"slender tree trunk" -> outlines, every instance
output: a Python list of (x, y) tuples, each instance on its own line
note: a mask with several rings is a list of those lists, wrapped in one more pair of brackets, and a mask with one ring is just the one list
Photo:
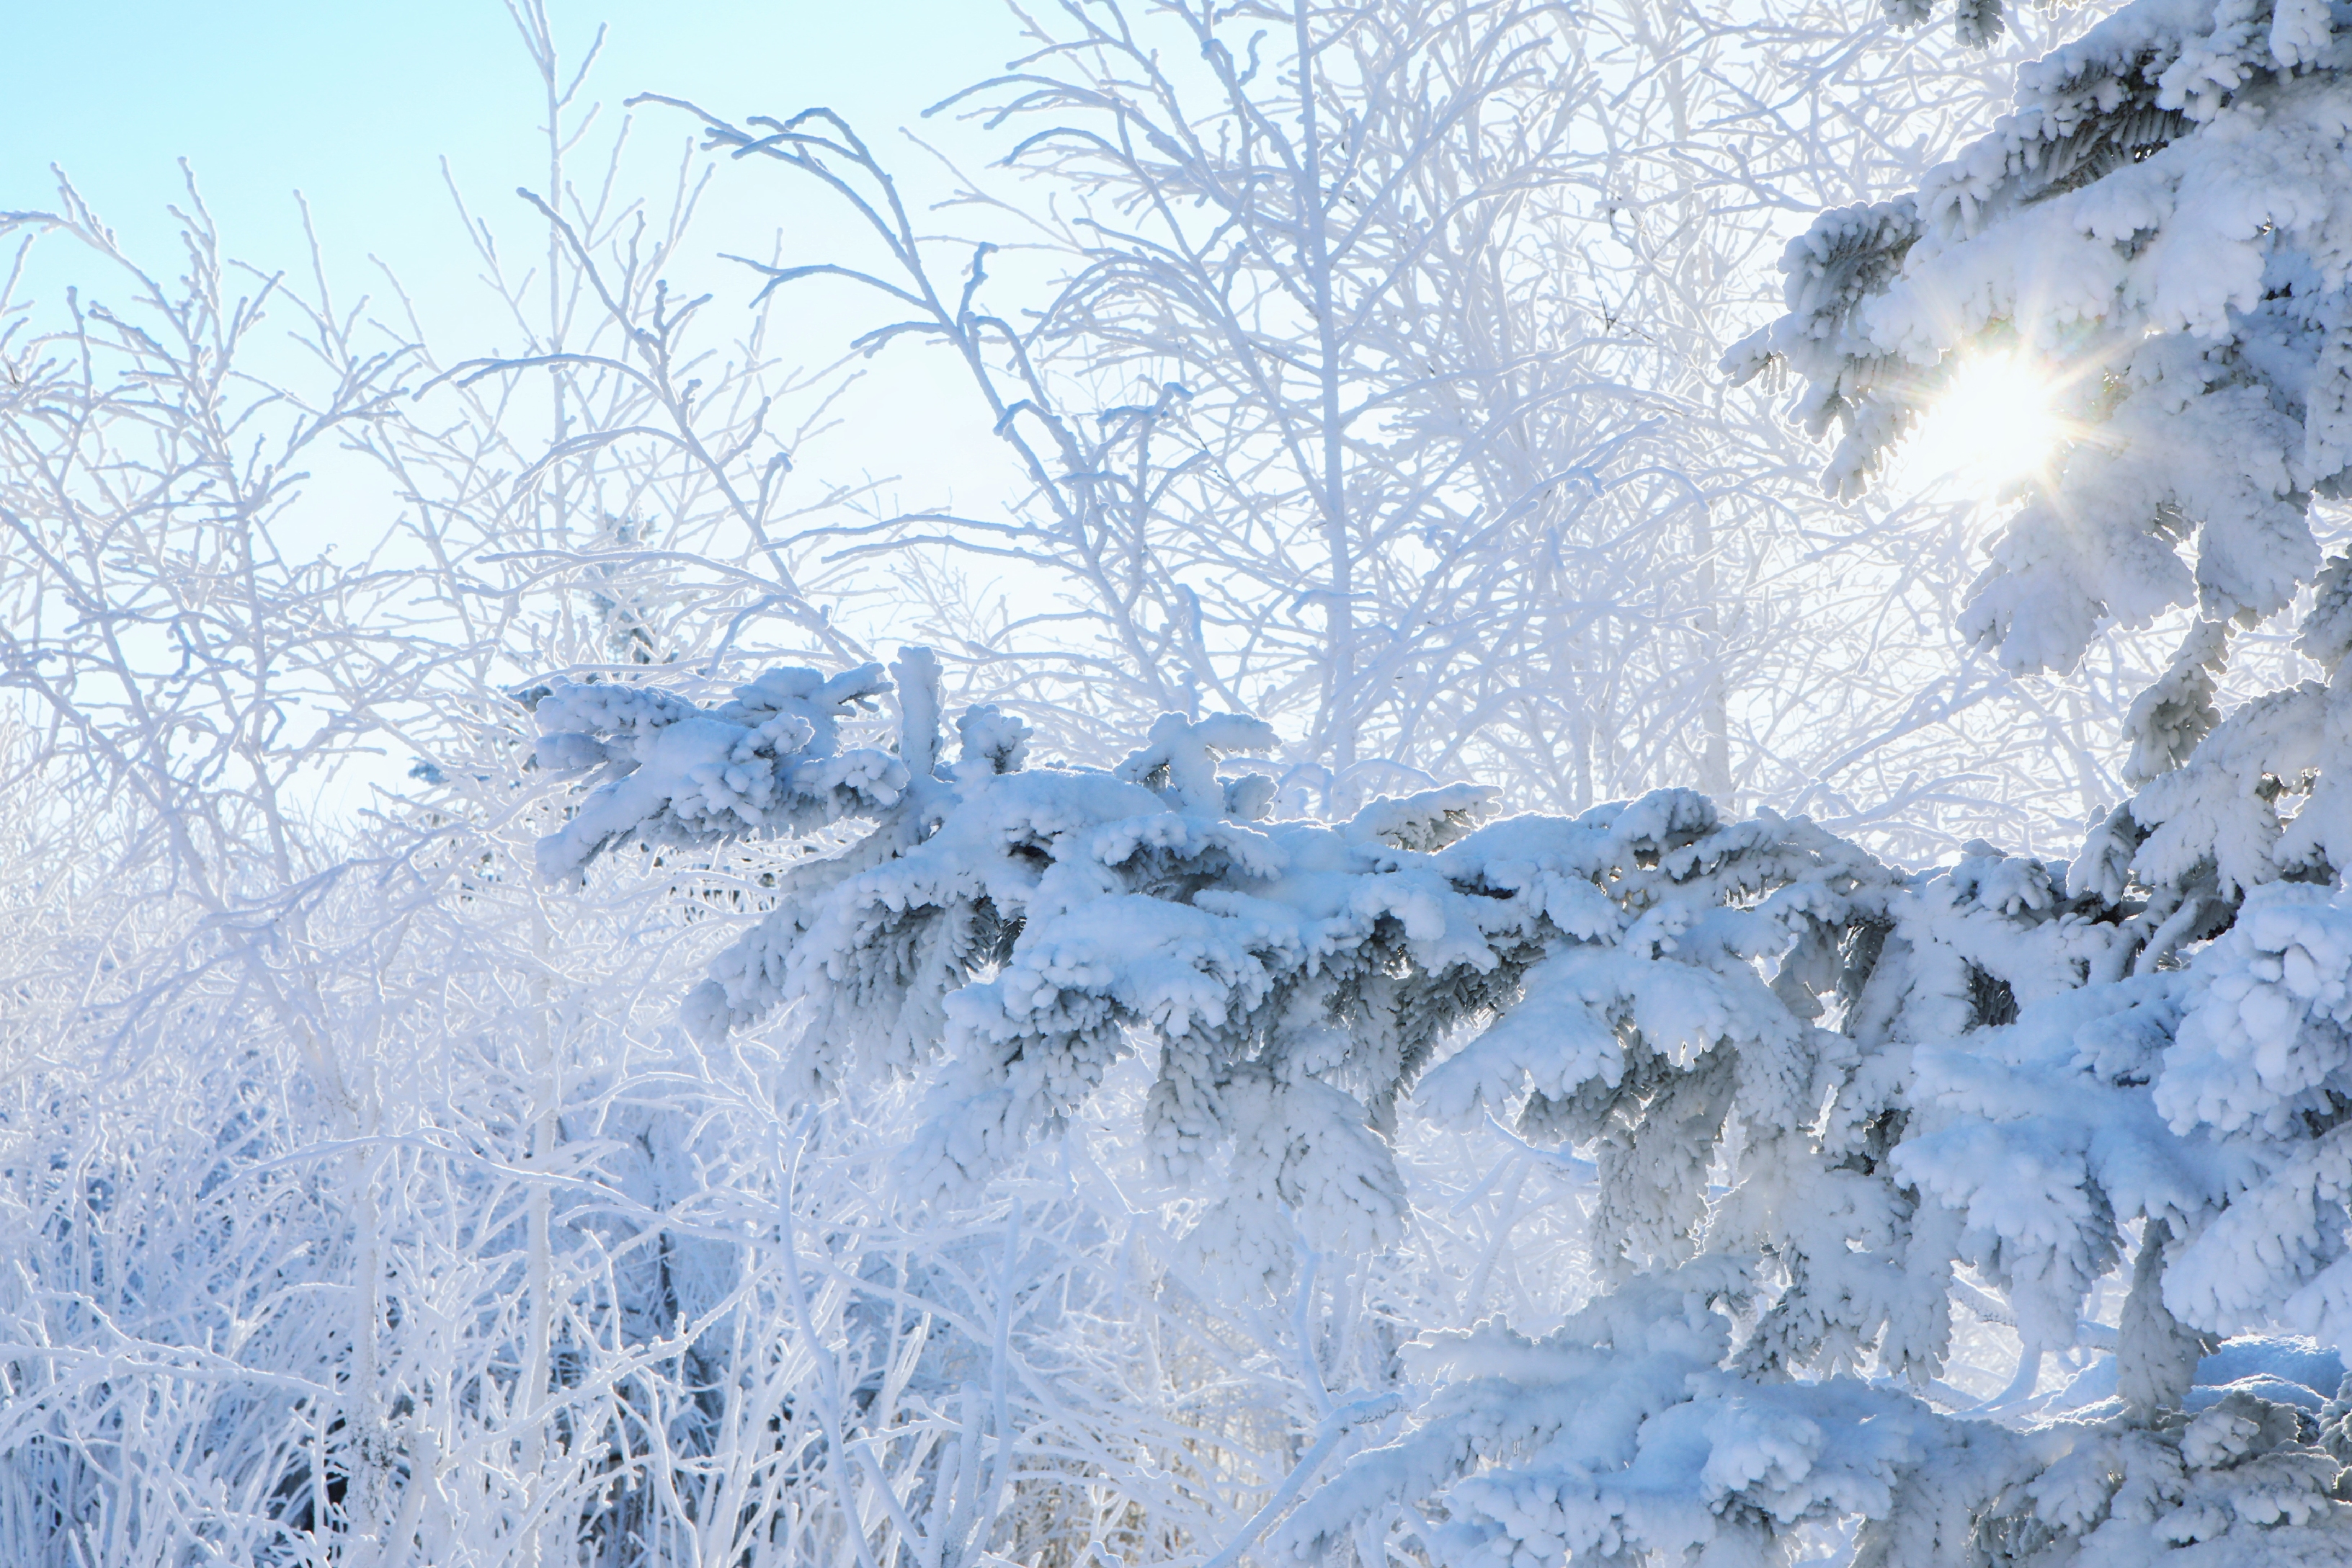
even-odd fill
[(1313, 295), (1318, 337), (1323, 471), (1319, 495), (1329, 561), (1327, 607), (1328, 646), (1325, 674), (1325, 726), (1339, 795), (1332, 809), (1350, 810), (1354, 787), (1348, 780), (1356, 762), (1355, 667), (1352, 544), (1345, 485), (1340, 355), (1328, 247), (1308, 5), (1302, 0), (1293, 9), (1301, 110), (1299, 192), (1305, 232), (1306, 261)]
[(1716, 541), (1711, 510), (1702, 510), (1696, 539), (1700, 559), (1697, 584), (1698, 608), (1693, 621), (1697, 634), (1699, 672), (1703, 684), (1700, 701), (1703, 737), (1699, 760), (1699, 787), (1727, 812), (1736, 806), (1731, 768), (1728, 727), (1728, 697), (1717, 581)]

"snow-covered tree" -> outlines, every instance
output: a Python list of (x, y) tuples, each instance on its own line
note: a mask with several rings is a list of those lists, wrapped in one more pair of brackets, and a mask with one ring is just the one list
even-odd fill
[[(2311, 505), (2338, 493), (2346, 464), (2336, 319), (2343, 289), (2335, 181), (2342, 162), (2338, 49), (2327, 13), (2305, 7), (2159, 8), (2134, 5), (2021, 74), (2016, 110), (1901, 200), (1826, 213), (1787, 256), (1789, 315), (1735, 349), (1726, 366), (1745, 376), (1782, 360), (1805, 381), (1799, 416), (1841, 436), (1827, 482), (1835, 492), (1858, 495), (1971, 350), (2011, 345), (2051, 367), (2062, 442), (2009, 526), (1968, 611), (1967, 628), (2021, 671), (2072, 667), (2102, 626), (2146, 626), (2168, 609), (2193, 604), (2198, 622), (2170, 673), (2134, 715), (2137, 772), (2150, 777), (2179, 763), (2214, 721), (2211, 674), (2225, 663), (2231, 631), (2283, 612), (2322, 573)], [(2340, 573), (2329, 576), (2304, 639), (2314, 662), (2331, 668), (2341, 653)]]
[[(1679, 1472), (1720, 1468), (1700, 1512), (1643, 1461), (1673, 1441), (1664, 1426), (1578, 1427), (1572, 1413), (1645, 1327), (1591, 1309), (1538, 1347), (1452, 1352), (1484, 1379), (1444, 1394), (1417, 1434), (1360, 1462), (1370, 1494), (1467, 1470), (1449, 1531), (1501, 1559), (1706, 1542), (1741, 1523), (1768, 1535), (1816, 1510), (1865, 1514), (1861, 1562), (2335, 1563), (2352, 1551), (2345, 1497), (2347, 1205), (2337, 1151), (2352, 1093), (2340, 1001), (2352, 972), (2340, 934), (2349, 815), (2341, 795), (2341, 567), (2324, 563), (2318, 534), (2347, 466), (2333, 424), (2334, 321), (2347, 282), (2337, 214), (2347, 166), (2344, 37), (2328, 14), (2300, 7), (2131, 5), (2021, 76), (2017, 111), (1902, 201), (1828, 214), (1788, 252), (1790, 313), (1732, 356), (1744, 374), (1780, 359), (1801, 377), (1800, 416), (1843, 435), (1828, 483), (1855, 493), (1973, 350), (2023, 350), (2063, 388), (2056, 454), (2031, 479), (1969, 607), (1966, 627), (2021, 669), (2071, 666), (2095, 633), (2189, 605), (2197, 616), (2174, 667), (2132, 710), (2139, 790), (2065, 866), (1975, 854), (1895, 899), (1836, 1028), (1854, 1058), (1831, 1074), (1811, 1136), (1836, 1175), (1830, 1190), (1747, 1174), (1723, 1199), (1718, 1224), (1768, 1208), (1761, 1251), (1780, 1275), (1734, 1362), (1756, 1369), (1839, 1365), (1866, 1345), (1880, 1373), (1931, 1378), (1945, 1359), (1958, 1265), (1999, 1289), (2024, 1350), (2015, 1393), (2029, 1394), (2044, 1352), (2078, 1343), (2094, 1284), (2132, 1259), (2113, 1353), (2056, 1403), (2075, 1410), (2014, 1434), (1867, 1415), (1848, 1426), (1819, 1394), (1777, 1427), (1756, 1390), (1736, 1389), (1722, 1416), (1685, 1415)], [(2302, 649), (2322, 677), (2218, 713), (2214, 682), (2234, 630), (2289, 611), (2303, 595)], [(2200, 1362), (2227, 1334), (2306, 1333), (2324, 1352), (2235, 1347)], [(1297, 1540), (1331, 1540), (1335, 1525), (1310, 1510)]]
[[(967, 1201), (1034, 1136), (1079, 1113), (1121, 1057), (1143, 1051), (1153, 1077), (1139, 1132), (1164, 1176), (1213, 1191), (1192, 1245), (1245, 1291), (1281, 1282), (1299, 1255), (1362, 1253), (1394, 1238), (1410, 1205), (1387, 1144), (1403, 1091), (1436, 1117), (1507, 1116), (1527, 1137), (1570, 1142), (1597, 1161), (1593, 1247), (1622, 1283), (1538, 1341), (1494, 1326), (1407, 1351), (1405, 1392), (1430, 1391), (1403, 1430), (1358, 1456), (1285, 1527), (1300, 1552), (1402, 1532), (1452, 1561), (1556, 1562), (1562, 1552), (1769, 1552), (1805, 1524), (1863, 1516), (1872, 1561), (1975, 1563), (2006, 1542), (2110, 1553), (2206, 1540), (2229, 1561), (2326, 1561), (2347, 1546), (2333, 1356), (2247, 1342), (2196, 1389), (2200, 1356), (2231, 1331), (2294, 1328), (2345, 1339), (2326, 1270), (2342, 1253), (2345, 1189), (2311, 1140), (2312, 1110), (2342, 1090), (2316, 1083), (2294, 1115), (2246, 1061), (2312, 1036), (2306, 1079), (2343, 1071), (2325, 1010), (2352, 966), (2323, 889), (2280, 889), (2186, 968), (2160, 962), (2171, 940), (2155, 900), (2068, 888), (2068, 869), (1982, 853), (1936, 877), (1907, 879), (1801, 822), (1723, 823), (1703, 796), (1670, 793), (1573, 819), (1515, 818), (1481, 826), (1478, 791), (1376, 804), (1346, 826), (1263, 819), (1264, 775), (1216, 767), (1268, 739), (1249, 721), (1169, 719), (1145, 748), (1112, 771), (1020, 767), (1020, 731), (992, 711), (966, 715), (961, 760), (940, 761), (928, 660), (906, 657), (908, 787), (866, 839), (790, 877), (777, 913), (720, 960), (688, 1011), (710, 1037), (790, 1000), (806, 1009), (793, 1073), (816, 1093), (879, 1070), (925, 1071), (934, 1110), (900, 1161), (916, 1194)], [(1983, 1311), (1979, 1279), (2023, 1341), (2019, 1391), (2030, 1394), (2045, 1353), (2075, 1347), (2093, 1289), (2136, 1251), (2112, 1356), (2066, 1390), (2073, 1415), (2027, 1433), (1954, 1420), (1898, 1385), (1933, 1390), (1951, 1354), (1955, 1300)], [(600, 784), (586, 805), (600, 824), (635, 780), (648, 831), (673, 832), (677, 801), (736, 790), (714, 763)], [(1360, 1391), (1332, 1438), (1397, 1419), (1378, 1388)], [(1443, 1525), (1398, 1505), (1437, 1499)]]
[[(1281, 1287), (1302, 1257), (1361, 1255), (1395, 1240), (1412, 1207), (1390, 1142), (1401, 1115), (1508, 1119), (1525, 1137), (1572, 1144), (1596, 1162), (1592, 1248), (1618, 1285), (1538, 1341), (1496, 1326), (1426, 1342), (1334, 1416), (1322, 1448), (1365, 1447), (1282, 1526), (1289, 1550), (1377, 1552), (1383, 1538), (1454, 1561), (1551, 1562), (1565, 1552), (1771, 1553), (1811, 1526), (1864, 1519), (1863, 1549), (1881, 1562), (1978, 1563), (2002, 1540), (2105, 1552), (2133, 1531), (2317, 1562), (2352, 1542), (2352, 1510), (2337, 1503), (2333, 1357), (2244, 1344), (2231, 1389), (2193, 1393), (2200, 1354), (2233, 1331), (2297, 1328), (2341, 1343), (2322, 1268), (2342, 1253), (2343, 1193), (2308, 1156), (2274, 1173), (2193, 1106), (2249, 1044), (2250, 978), (2294, 952), (2295, 996), (2344, 994), (2352, 944), (2328, 945), (2326, 892), (2275, 893), (2186, 968), (2170, 960), (2187, 928), (2143, 885), (2101, 885), (2113, 852), (2059, 868), (1981, 850), (1946, 873), (1909, 878), (1801, 821), (1725, 822), (1705, 796), (1672, 791), (1575, 817), (1490, 821), (1486, 792), (1460, 788), (1372, 804), (1346, 824), (1267, 818), (1270, 780), (1243, 764), (1274, 738), (1253, 720), (1168, 718), (1117, 768), (1024, 767), (1023, 728), (992, 709), (964, 715), (958, 758), (943, 757), (935, 661), (913, 649), (898, 661), (903, 772), (866, 835), (781, 879), (778, 910), (720, 958), (686, 1011), (707, 1039), (795, 1005), (793, 1077), (817, 1097), (887, 1072), (929, 1079), (931, 1112), (898, 1165), (911, 1195), (950, 1206), (974, 1197), (1036, 1137), (1079, 1116), (1123, 1058), (1140, 1053), (1151, 1079), (1137, 1131), (1164, 1180), (1214, 1193), (1191, 1235), (1194, 1254), (1245, 1292)], [(792, 816), (748, 803), (761, 777), (859, 766), (852, 756), (754, 762), (763, 688), (819, 690), (814, 672), (774, 671), (717, 710), (667, 710), (713, 742), (638, 748), (647, 762), (594, 786), (546, 860), (564, 871), (614, 836), (668, 835), (726, 801), (732, 831), (791, 831)], [(2016, 1394), (2031, 1394), (2046, 1353), (2075, 1349), (2094, 1289), (2136, 1251), (2112, 1357), (2069, 1388), (2073, 1415), (2023, 1435), (1928, 1402), (1953, 1353), (1953, 1306), (1995, 1293), (2023, 1346)], [(627, 739), (577, 687), (546, 700), (550, 763)], [(2290, 1145), (2307, 1123), (2265, 1104)], [(2235, 1248), (2284, 1259), (2252, 1276)]]
[[(1975, 344), (2023, 344), (2070, 386), (2065, 438), (1997, 547), (1969, 625), (2020, 668), (2070, 663), (2102, 627), (2195, 605), (2181, 660), (2134, 710), (2142, 787), (2066, 863), (2009, 857), (1983, 845), (1937, 873), (1905, 875), (1800, 820), (1727, 821), (1704, 796), (1669, 792), (1574, 817), (1489, 821), (1477, 791), (1374, 802), (1342, 824), (1267, 817), (1271, 781), (1219, 759), (1264, 756), (1274, 738), (1252, 720), (1170, 717), (1118, 768), (1022, 767), (1019, 732), (993, 710), (968, 714), (961, 760), (941, 761), (934, 667), (913, 654), (898, 666), (906, 787), (864, 838), (791, 876), (776, 913), (722, 958), (687, 1010), (707, 1036), (794, 1004), (807, 1023), (795, 1060), (812, 1092), (877, 1068), (930, 1078), (933, 1114), (903, 1159), (918, 1193), (951, 1204), (1087, 1103), (1121, 1058), (1139, 1052), (1153, 1075), (1139, 1131), (1168, 1179), (1220, 1173), (1193, 1245), (1260, 1290), (1308, 1255), (1382, 1246), (1411, 1212), (1389, 1143), (1400, 1116), (1497, 1117), (1594, 1160), (1593, 1250), (1617, 1282), (1538, 1338), (1493, 1325), (1408, 1346), (1391, 1381), (1335, 1409), (1313, 1462), (1355, 1450), (1279, 1527), (1275, 1550), (1502, 1563), (1645, 1552), (1664, 1561), (1771, 1562), (1820, 1529), (1859, 1521), (1858, 1561), (1885, 1563), (2336, 1563), (2352, 1552), (2342, 1352), (2352, 1341), (2352, 910), (2338, 885), (2352, 820), (2339, 796), (2343, 568), (2323, 566), (2313, 510), (2342, 483), (2328, 389), (2347, 250), (2332, 237), (2348, 120), (2328, 17), (2142, 0), (2023, 75), (2018, 112), (1901, 203), (1828, 216), (1790, 250), (1790, 310), (1738, 363), (1789, 362), (1816, 426), (1844, 423), (1831, 485), (1858, 487)], [(2285, 611), (2307, 592), (2303, 648), (2326, 676), (2218, 715), (2211, 679), (2232, 629)], [(2021, 1351), (2005, 1423), (1969, 1418), (1948, 1384), (1957, 1310), (2012, 1330)], [(646, 784), (648, 828), (714, 787), (689, 769)], [(583, 809), (606, 811), (635, 774), (598, 786)], [(2040, 1386), (2056, 1353), (2077, 1363), (2063, 1390)]]

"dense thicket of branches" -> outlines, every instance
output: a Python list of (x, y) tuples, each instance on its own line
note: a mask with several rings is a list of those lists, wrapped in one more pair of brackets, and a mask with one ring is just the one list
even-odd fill
[(927, 509), (856, 525), (842, 555), (886, 561), (928, 600), (912, 624), (974, 697), (1020, 700), (1055, 741), (1100, 749), (1164, 710), (1250, 710), (1288, 736), (1280, 784), (1293, 809), (1349, 810), (1369, 795), (1475, 772), (1523, 805), (1571, 811), (1672, 780), (1902, 833), (1915, 855), (1952, 847), (2010, 811), (2079, 817), (2107, 787), (2097, 763), (2051, 742), (2074, 720), (1960, 653), (1941, 630), (1969, 576), (1956, 510), (1916, 504), (1864, 519), (1822, 510), (1809, 445), (1762, 399), (1731, 394), (1716, 366), (1737, 321), (1762, 317), (1790, 215), (1866, 198), (1922, 175), (1949, 132), (2006, 91), (1999, 71), (1937, 51), (1852, 48), (1860, 16), (1832, 5), (1775, 10), (1417, 1), (1376, 6), (1055, 5), (1028, 17), (1029, 54), (932, 112), (977, 121), (1003, 138), (1005, 174), (961, 184), (947, 211), (973, 238), (933, 233), (881, 153), (831, 113), (737, 122), (704, 110), (710, 145), (791, 177), (735, 180), (740, 200), (839, 204), (873, 240), (841, 257), (786, 255), (766, 271), (780, 300), (861, 313), (866, 354), (933, 354), (1005, 441), (1027, 496), (999, 517)]

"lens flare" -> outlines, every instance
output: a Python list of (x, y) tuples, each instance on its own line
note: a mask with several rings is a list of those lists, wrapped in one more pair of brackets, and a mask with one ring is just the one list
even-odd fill
[(1912, 472), (1924, 479), (1952, 479), (1970, 489), (1997, 490), (2043, 468), (2059, 446), (2066, 424), (2055, 407), (2056, 383), (2049, 368), (2023, 354), (2001, 354), (1969, 360), (1958, 369), (1943, 395), (1927, 409), (1905, 454)]

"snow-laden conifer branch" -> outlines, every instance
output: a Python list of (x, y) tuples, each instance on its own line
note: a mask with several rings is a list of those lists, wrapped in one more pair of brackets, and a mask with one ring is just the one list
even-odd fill
[[(1841, 495), (1861, 492), (1969, 351), (2011, 344), (2049, 368), (2064, 438), (1994, 550), (1962, 624), (2014, 669), (2069, 668), (2105, 626), (2140, 626), (2180, 605), (2209, 625), (2184, 642), (2162, 696), (2134, 711), (2137, 769), (2147, 775), (2175, 764), (2218, 716), (2201, 698), (2231, 631), (2280, 613), (2323, 572), (2312, 505), (2340, 495), (2352, 452), (2342, 434), (2343, 168), (2345, 36), (2308, 5), (2148, 3), (2127, 5), (2078, 40), (2020, 71), (2016, 106), (1985, 136), (1895, 201), (1825, 213), (1786, 253), (1788, 314), (1733, 350), (1725, 365), (1742, 377), (1783, 359), (1804, 382), (1795, 412), (1815, 431), (1840, 430), (1826, 484)], [(2333, 594), (2324, 595), (2304, 645), (2333, 666)]]
[[(2335, 893), (2303, 880), (2326, 852), (2184, 860), (2174, 784), (2248, 766), (2220, 732), (2119, 814), (2076, 867), (2008, 857), (1982, 845), (1944, 872), (1906, 876), (1799, 818), (1727, 822), (1702, 795), (1671, 791), (1570, 817), (1487, 820), (1488, 797), (1462, 787), (1375, 803), (1347, 823), (1270, 818), (1247, 762), (1276, 742), (1255, 720), (1169, 716), (1116, 768), (1024, 767), (1005, 715), (968, 713), (961, 759), (942, 759), (936, 660), (911, 649), (900, 658), (900, 753), (929, 776), (866, 811), (872, 829), (779, 882), (779, 909), (723, 957), (687, 1009), (709, 1039), (789, 1008), (799, 1081), (827, 1097), (880, 1072), (926, 1082), (926, 1123), (897, 1161), (907, 1198), (947, 1211), (979, 1199), (1032, 1143), (1085, 1120), (1123, 1058), (1139, 1056), (1150, 1079), (1134, 1131), (1161, 1182), (1205, 1187), (1188, 1251), (1237, 1289), (1281, 1292), (1302, 1258), (1373, 1256), (1402, 1240), (1413, 1202), (1394, 1154), (1404, 1121), (1509, 1119), (1526, 1137), (1589, 1152), (1597, 1171), (1590, 1246), (1610, 1285), (1581, 1314), (1538, 1342), (1494, 1325), (1407, 1359), (1408, 1419), (1310, 1491), (1277, 1539), (1304, 1558), (1391, 1529), (1464, 1561), (1550, 1562), (1564, 1552), (1782, 1552), (1809, 1527), (1859, 1520), (1871, 1560), (1977, 1563), (1959, 1537), (1916, 1556), (1942, 1517), (2093, 1553), (2111, 1523), (2295, 1561), (2352, 1543), (2331, 1382), (2291, 1356), (2219, 1394), (2199, 1382), (2200, 1358), (2231, 1334), (2293, 1329), (2338, 1345), (2352, 1338), (2352, 1291), (2337, 1279), (2352, 1189), (2335, 1126), (2352, 1100), (2352, 945)], [(1960, 1417), (1945, 1396), (1958, 1300), (1983, 1312), (1981, 1280), (2022, 1343), (2013, 1401), (2032, 1394), (2044, 1358), (2076, 1346), (2103, 1279), (2131, 1277), (2103, 1383), (2086, 1377), (2037, 1436)], [(2179, 1478), (2140, 1501), (2053, 1504), (2055, 1479), (2103, 1464), (2112, 1488), (2148, 1467)], [(1402, 1521), (1398, 1500), (1426, 1500), (1442, 1530)], [(681, 818), (655, 811), (625, 832), (677, 835)], [(703, 835), (741, 834), (742, 821), (707, 816)]]
[[(1118, 768), (1024, 768), (1019, 722), (985, 709), (961, 718), (962, 756), (943, 761), (935, 662), (911, 652), (899, 662), (904, 795), (861, 803), (875, 830), (779, 881), (779, 912), (726, 959), (690, 1005), (707, 1030), (802, 1004), (801, 1073), (822, 1091), (878, 1067), (934, 1077), (932, 1123), (899, 1167), (933, 1201), (968, 1200), (1037, 1132), (1076, 1117), (1122, 1055), (1157, 1056), (1142, 1131), (1163, 1176), (1217, 1170), (1224, 1195), (1194, 1230), (1196, 1256), (1261, 1290), (1289, 1271), (1293, 1224), (1317, 1251), (1365, 1253), (1396, 1237), (1406, 1201), (1384, 1138), (1406, 1089), (1440, 1115), (1494, 1110), (1594, 1152), (1602, 1180), (1595, 1240), (1626, 1282), (1536, 1351), (1492, 1332), (1502, 1359), (1424, 1360), (1442, 1393), (1317, 1494), (1280, 1539), (1300, 1552), (1364, 1536), (1402, 1494), (1442, 1501), (1448, 1522), (1421, 1545), (1539, 1562), (1567, 1548), (1779, 1552), (1809, 1522), (1862, 1515), (1869, 1561), (1964, 1563), (1989, 1538), (2114, 1554), (2129, 1540), (2208, 1542), (2231, 1560), (2326, 1561), (2343, 1545), (2340, 1411), (2322, 1401), (2325, 1357), (2271, 1358), (2219, 1396), (2199, 1386), (2199, 1354), (2230, 1330), (2296, 1323), (2338, 1338), (2330, 1271), (2345, 1197), (2325, 1132), (2346, 1086), (2330, 1020), (2342, 944), (2267, 912), (2326, 896), (2256, 889), (2330, 867), (2315, 816), (2231, 822), (2197, 813), (2239, 798), (2268, 744), (2312, 732), (2242, 714), (2252, 751), (2220, 734), (2111, 820), (2074, 868), (1974, 851), (1948, 874), (1906, 879), (1800, 823), (1724, 824), (1698, 796), (1668, 795), (1568, 820), (1474, 825), (1476, 791), (1375, 804), (1348, 825), (1265, 821), (1253, 775), (1220, 776), (1218, 752), (1269, 745), (1249, 721), (1168, 719)], [(2027, 1440), (1838, 1375), (1874, 1365), (1930, 1388), (1949, 1361), (1958, 1267), (1990, 1283), (2025, 1339), (2020, 1386), (2075, 1335), (2093, 1289), (2135, 1253), (2108, 1409), (2093, 1377), (2075, 1417)], [(732, 837), (793, 826), (789, 816), (673, 810), (673, 789), (604, 835)], [(2247, 974), (2292, 977), (2285, 1000), (2250, 1008), (2225, 942), (2183, 970), (2175, 953), (2238, 921), (2249, 922)], [(1648, 1363), (1671, 1295), (1691, 1331), (1685, 1363)], [(2287, 1147), (2277, 1176), (2268, 1149), (2216, 1142), (2267, 1093), (2259, 1135)], [(755, 724), (656, 702), (670, 721)], [(2245, 1249), (2284, 1264), (2249, 1277)]]

